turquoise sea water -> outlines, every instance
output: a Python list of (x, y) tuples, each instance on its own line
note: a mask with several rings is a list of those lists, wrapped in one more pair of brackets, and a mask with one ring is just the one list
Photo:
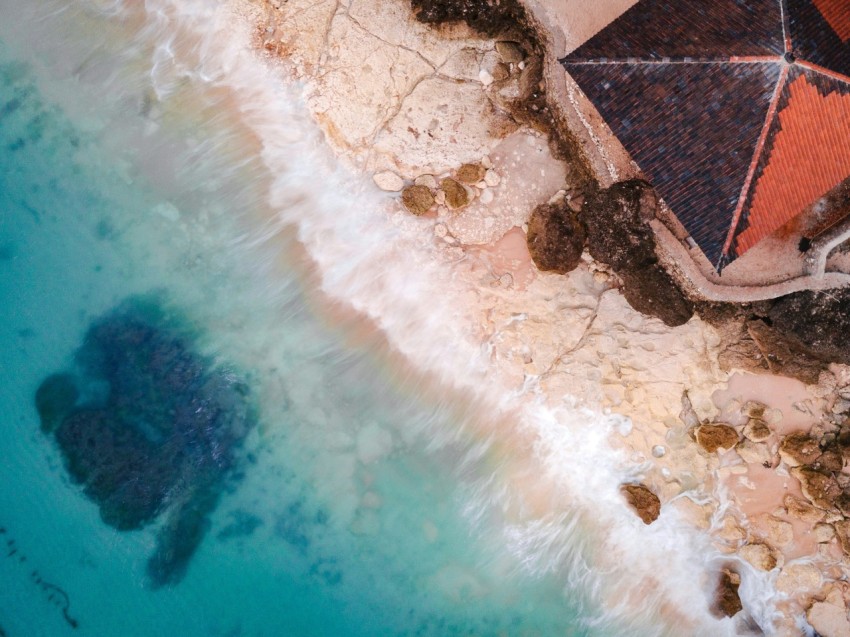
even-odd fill
[[(0, 446), (0, 635), (184, 636), (561, 635), (609, 634), (582, 621), (582, 594), (566, 585), (564, 573), (531, 574), (503, 543), (499, 515), (464, 486), (493, 472), (486, 455), (467, 461), (477, 442), (462, 435), (436, 445), (432, 432), (452, 430), (465, 413), (461, 404), (427, 402), (364, 346), (353, 345), (343, 330), (311, 310), (293, 239), (282, 232), (273, 243), (251, 240), (268, 229), (260, 204), (267, 179), (245, 143), (236, 141), (233, 122), (210, 105), (195, 108), (191, 80), (178, 87), (184, 96), (157, 112), (156, 90), (125, 69), (117, 75), (103, 33), (74, 34), (76, 23), (70, 18), (47, 59), (17, 41), (0, 47), (0, 410), (3, 425)], [(155, 294), (189, 326), (204, 359), (245, 379), (259, 423), (241, 445), (239, 466), (225, 484), (203, 539), (180, 583), (154, 590), (144, 575), (161, 520), (141, 530), (120, 532), (103, 523), (96, 507), (69, 478), (55, 441), (41, 433), (33, 396), (45, 376), (69, 367), (92, 321), (134, 295)], [(45, 3), (44, 12), (68, 7)], [(473, 525), (469, 509), (480, 511)], [(56, 54), (66, 45), (69, 59)]]

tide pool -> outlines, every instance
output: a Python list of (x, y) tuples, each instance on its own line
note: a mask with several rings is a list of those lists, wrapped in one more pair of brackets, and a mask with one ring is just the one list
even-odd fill
[[(50, 32), (69, 55), (46, 61), (17, 41), (0, 48), (0, 410), (3, 426), (0, 442), (0, 634), (16, 637), (71, 634), (119, 637), (178, 636), (607, 635), (612, 627), (587, 621), (596, 615), (561, 571), (534, 575), (504, 543), (502, 510), (470, 485), (495, 480), (499, 470), (482, 446), (459, 426), (471, 415), (456, 400), (434, 401), (417, 396), (414, 377), (399, 383), (396, 372), (314, 309), (294, 234), (274, 227), (263, 207), (269, 175), (256, 159), (257, 142), (245, 141), (218, 95), (197, 99), (191, 79), (171, 87), (171, 102), (159, 98), (163, 85), (131, 68), (157, 50), (153, 35), (128, 43), (123, 59), (111, 60), (116, 50), (79, 26), (91, 15), (64, 20)], [(97, 507), (70, 478), (54, 440), (41, 433), (34, 395), (45, 377), (70, 366), (92, 323), (132, 297), (153, 294), (188, 327), (199, 353), (210, 367), (229, 370), (246, 384), (257, 421), (241, 445), (236, 466), (225, 480), (205, 533), (181, 580), (155, 590), (145, 572), (162, 518), (134, 531), (119, 531), (103, 522)], [(38, 32), (39, 2), (18, 25)], [(295, 156), (292, 179), (321, 192), (323, 183), (307, 184)], [(44, 2), (45, 15), (71, 6)], [(63, 64), (85, 79), (68, 83)], [(4, 3), (3, 20), (15, 18)]]

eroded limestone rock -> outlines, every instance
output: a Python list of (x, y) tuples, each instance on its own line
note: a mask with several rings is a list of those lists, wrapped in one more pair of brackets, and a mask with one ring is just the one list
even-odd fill
[(657, 519), (660, 513), (661, 504), (659, 498), (647, 487), (641, 484), (621, 485), (621, 491), (630, 507), (631, 507), (646, 525), (650, 524)]
[(414, 185), (406, 187), (402, 194), (402, 201), (405, 207), (411, 212), (416, 215), (421, 215), (429, 211), (435, 203), (435, 198), (432, 192), (428, 187), (421, 185)]
[(480, 164), (474, 163), (466, 163), (459, 168), (456, 173), (457, 180), (464, 184), (472, 185), (476, 184), (484, 179), (487, 170)]
[(653, 190), (645, 181), (633, 180), (615, 184), (608, 189), (594, 193), (586, 199), (583, 209), (583, 218), (588, 230), (588, 250), (594, 258), (609, 265), (620, 275), (624, 283), (623, 293), (630, 305), (638, 311), (658, 318), (671, 327), (688, 322), (693, 314), (693, 305), (683, 294), (672, 278), (659, 263), (655, 248), (655, 237), (648, 223), (655, 215), (657, 199)]
[(584, 226), (561, 199), (560, 203), (543, 204), (535, 208), (528, 223), (527, 244), (534, 263), (540, 270), (564, 274), (576, 268), (580, 262), (586, 239)]
[(847, 615), (847, 609), (843, 602), (840, 606), (827, 602), (815, 602), (808, 610), (806, 615), (809, 622), (821, 637), (845, 637), (850, 635), (850, 622)]
[(796, 467), (790, 471), (800, 482), (803, 494), (813, 504), (821, 509), (828, 510), (832, 509), (836, 500), (841, 495), (842, 490), (835, 478), (833, 476), (824, 474), (805, 467)]
[(738, 552), (740, 556), (757, 569), (765, 571), (772, 571), (778, 564), (777, 554), (772, 548), (765, 544), (758, 543), (748, 544), (740, 548)]
[(695, 432), (696, 442), (707, 452), (712, 453), (720, 449), (726, 450), (734, 448), (739, 440), (738, 432), (731, 426), (724, 424), (703, 424), (696, 428)]
[(743, 430), (743, 436), (754, 442), (762, 442), (768, 438), (769, 438), (772, 433), (766, 422), (760, 418), (751, 417), (748, 421)]
[(469, 193), (463, 185), (457, 181), (451, 178), (443, 178), (440, 183), (440, 188), (445, 194), (445, 200), (446, 204), (449, 208), (454, 210), (462, 208), (468, 205), (470, 201)]
[(738, 591), (741, 582), (739, 574), (730, 568), (724, 568), (719, 575), (719, 580), (716, 587), (715, 598), (713, 606), (713, 610), (716, 615), (721, 616), (732, 617), (742, 610), (743, 607), (739, 596)]
[(801, 432), (786, 436), (780, 443), (779, 454), (784, 463), (790, 467), (795, 467), (814, 462), (821, 454), (821, 450), (817, 442), (805, 433)]

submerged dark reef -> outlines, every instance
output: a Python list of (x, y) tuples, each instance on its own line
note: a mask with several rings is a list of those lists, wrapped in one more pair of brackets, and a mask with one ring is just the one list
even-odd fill
[(229, 372), (215, 366), (193, 350), (193, 338), (163, 310), (163, 305), (153, 298), (132, 298), (92, 323), (75, 357), (76, 371), (54, 374), (43, 380), (34, 397), (44, 434), (55, 436), (72, 481), (81, 485), (84, 493), (99, 506), (103, 521), (117, 529), (127, 531), (141, 528), (163, 516), (154, 553), (149, 559), (147, 573), (154, 588), (179, 582), (209, 526), (209, 518), (238, 460), (237, 450), (256, 420), (248, 400), (248, 387)]

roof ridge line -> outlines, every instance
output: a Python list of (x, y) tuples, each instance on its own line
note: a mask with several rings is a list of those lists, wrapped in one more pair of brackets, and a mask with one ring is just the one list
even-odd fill
[(772, 56), (734, 56), (712, 59), (685, 56), (654, 58), (640, 58), (636, 57), (620, 58), (607, 58), (580, 60), (568, 60), (567, 56), (558, 61), (565, 67), (569, 65), (582, 66), (621, 65), (651, 65), (674, 64), (745, 64), (778, 63), (784, 61), (780, 54)]
[(755, 147), (753, 157), (744, 183), (739, 198), (722, 251), (722, 257), (727, 255), (734, 239), (736, 231), (740, 222), (745, 204), (753, 184), (753, 180), (767, 140), (771, 127), (777, 116), (778, 104), (790, 72), (790, 65), (786, 65), (782, 69), (770, 103), (760, 135)]

